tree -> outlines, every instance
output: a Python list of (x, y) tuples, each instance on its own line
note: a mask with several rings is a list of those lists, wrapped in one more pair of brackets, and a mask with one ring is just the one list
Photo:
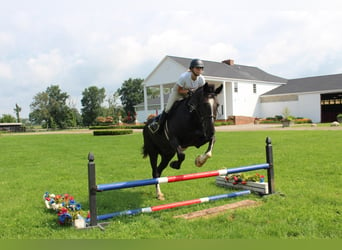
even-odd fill
[(91, 87), (85, 89), (82, 93), (83, 97), (82, 96), (81, 103), (83, 108), (81, 110), (83, 122), (83, 124), (87, 126), (96, 124), (96, 118), (102, 114), (102, 110), (101, 106), (105, 98), (105, 89), (103, 88), (100, 89), (95, 86), (91, 86)]
[(13, 115), (7, 114), (3, 114), (1, 118), (0, 116), (0, 123), (15, 123), (16, 121), (15, 117), (11, 116)]
[(112, 95), (107, 97), (107, 99), (105, 100), (107, 103), (108, 107), (103, 107), (102, 110), (102, 115), (105, 117), (113, 117), (113, 123), (118, 123), (119, 121), (119, 116), (123, 113), (125, 112), (122, 107), (119, 103), (119, 96), (117, 92), (116, 92)]
[(124, 109), (126, 113), (131, 115), (131, 116), (135, 115), (135, 110), (134, 106), (144, 101), (143, 87), (142, 85), (143, 79), (133, 79), (129, 78), (128, 80), (124, 81), (123, 86), (116, 91), (120, 95), (120, 99), (123, 105)]
[(30, 107), (32, 111), (29, 115), (30, 122), (41, 124), (44, 121), (47, 128), (66, 128), (71, 125), (72, 115), (71, 109), (66, 105), (66, 101), (70, 96), (65, 92), (61, 92), (61, 91), (58, 85), (52, 85), (47, 88), (45, 92), (41, 92), (34, 96), (34, 100), (31, 104)]
[(76, 107), (76, 101), (70, 98), (68, 100), (68, 107), (70, 108), (71, 112), (71, 123), (72, 127), (76, 127), (80, 125), (82, 125), (82, 117), (77, 108)]
[(22, 108), (18, 106), (20, 105), (16, 104), (14, 111), (16, 114), (17, 122), (20, 123), (20, 113), (22, 109), (20, 109)]
[(29, 115), (29, 120), (34, 124), (41, 124), (43, 121), (47, 124), (50, 119), (50, 116), (48, 108), (48, 100), (49, 98), (47, 93), (45, 92), (40, 92), (34, 96), (33, 101), (30, 105), (30, 107), (32, 111)]

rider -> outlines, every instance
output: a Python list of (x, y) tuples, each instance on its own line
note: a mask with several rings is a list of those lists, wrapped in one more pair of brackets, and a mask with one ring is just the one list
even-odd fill
[(164, 110), (160, 116), (159, 120), (152, 122), (149, 126), (150, 130), (154, 133), (158, 131), (160, 127), (162, 127), (166, 121), (166, 117), (173, 105), (176, 101), (184, 99), (186, 96), (190, 95), (198, 88), (205, 84), (205, 79), (202, 74), (204, 67), (204, 62), (199, 59), (193, 59), (190, 64), (189, 70), (185, 72), (181, 75), (173, 88), (173, 90), (170, 95), (168, 102)]

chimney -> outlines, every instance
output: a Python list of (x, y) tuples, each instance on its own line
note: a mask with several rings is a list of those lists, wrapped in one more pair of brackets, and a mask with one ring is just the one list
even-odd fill
[(228, 65), (232, 65), (230, 66), (234, 65), (234, 60), (232, 59), (227, 59), (229, 60), (225, 60), (221, 62), (224, 63)]

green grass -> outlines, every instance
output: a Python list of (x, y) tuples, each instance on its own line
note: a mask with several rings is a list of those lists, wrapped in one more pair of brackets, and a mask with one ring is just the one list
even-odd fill
[[(0, 239), (7, 239), (342, 239), (342, 208), (341, 185), (342, 181), (341, 164), (342, 131), (316, 130), (314, 131), (265, 131), (243, 132), (218, 132), (213, 157), (201, 168), (195, 167), (193, 162), (195, 157), (204, 151), (205, 147), (200, 149), (190, 148), (186, 151), (186, 159), (181, 170), (167, 169), (163, 176), (206, 171), (261, 163), (265, 163), (265, 137), (270, 136), (273, 142), (276, 189), (280, 194), (262, 197), (255, 195), (228, 200), (224, 200), (140, 215), (113, 218), (104, 233), (100, 229), (77, 230), (72, 227), (58, 226), (56, 214), (45, 208), (42, 198), (45, 191), (72, 194), (85, 210), (89, 209), (87, 178), (87, 156), (90, 151), (95, 155), (97, 184), (151, 178), (150, 161), (141, 157), (142, 136), (139, 132), (131, 135), (97, 137), (90, 134), (66, 134), (26, 135), (20, 136), (0, 135), (1, 162), (0, 169), (0, 194), (1, 216)], [(150, 206), (224, 193), (230, 191), (215, 185), (214, 177), (202, 179), (161, 185), (167, 200), (162, 202), (154, 199), (154, 186), (149, 186), (98, 193), (97, 205), (99, 214)], [(252, 208), (229, 211), (218, 216), (187, 221), (173, 216), (202, 209), (221, 205), (247, 198), (261, 202), (261, 206)]]

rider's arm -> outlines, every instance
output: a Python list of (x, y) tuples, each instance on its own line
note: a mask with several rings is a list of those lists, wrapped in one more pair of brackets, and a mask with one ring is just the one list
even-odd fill
[(189, 90), (178, 85), (178, 89), (177, 89), (179, 94), (183, 95), (187, 95), (189, 92)]

